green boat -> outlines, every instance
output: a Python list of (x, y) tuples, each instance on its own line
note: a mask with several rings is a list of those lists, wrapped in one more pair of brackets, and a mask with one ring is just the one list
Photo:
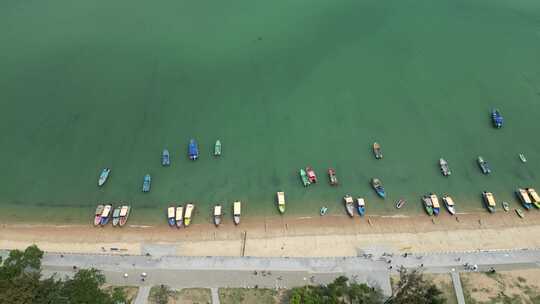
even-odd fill
[(307, 175), (306, 171), (304, 169), (300, 169), (300, 171), (299, 171), (301, 179), (303, 183), (304, 187), (306, 187), (310, 185), (310, 182)]
[(426, 195), (425, 195), (422, 197), (422, 201), (424, 205), (425, 210), (429, 216), (433, 216), (433, 205), (430, 196)]
[(221, 144), (220, 140), (218, 139), (215, 144), (214, 151), (214, 155), (217, 156), (221, 156), (222, 147)]

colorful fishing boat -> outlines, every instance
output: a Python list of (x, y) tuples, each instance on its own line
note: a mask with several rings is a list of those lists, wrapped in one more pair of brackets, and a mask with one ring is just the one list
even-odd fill
[(196, 139), (190, 139), (188, 147), (188, 155), (190, 160), (194, 160), (198, 159), (199, 155), (199, 151), (197, 143), (195, 140)]
[(320, 215), (323, 216), (327, 213), (328, 209), (326, 206), (322, 206), (320, 209)]
[(185, 209), (184, 220), (184, 226), (187, 227), (191, 224), (192, 217), (192, 213), (193, 213), (195, 207), (194, 204), (187, 204)]
[(534, 188), (527, 188), (527, 190), (532, 200), (533, 205), (534, 204), (536, 208), (540, 208), (540, 197), (537, 192), (536, 192)]
[(283, 192), (277, 192), (278, 209), (281, 214), (284, 214), (285, 212), (285, 193)]
[(120, 216), (121, 206), (116, 206), (118, 207), (114, 208), (112, 216), (112, 223), (113, 227), (119, 226), (118, 225), (120, 220)]
[(380, 196), (381, 198), (385, 198), (385, 191), (383, 186), (382, 185), (381, 181), (377, 178), (372, 178), (371, 180), (371, 184), (373, 188), (379, 197)]
[(364, 216), (366, 212), (366, 204), (364, 199), (362, 198), (357, 198), (357, 210), (360, 216)]
[(496, 208), (496, 202), (494, 196), (491, 192), (483, 191), (482, 194), (483, 199), (485, 207), (490, 213), (494, 213), (496, 211), (495, 206)]
[(328, 174), (330, 182), (330, 186), (331, 185), (333, 186), (338, 185), (338, 180), (337, 178), (335, 169), (331, 168), (328, 169)]
[(441, 174), (442, 172), (443, 176), (447, 176), (451, 175), (451, 169), (450, 171), (448, 163), (445, 159), (441, 158), (440, 157), (439, 163), (441, 170)]
[(505, 212), (508, 212), (510, 208), (509, 203), (505, 201), (502, 202), (502, 207)]
[(148, 174), (147, 174), (144, 176), (142, 190), (144, 192), (148, 192), (150, 191), (151, 183), (151, 176)]
[(128, 205), (123, 205), (121, 208), (120, 214), (119, 225), (121, 227), (125, 226), (129, 217), (130, 211), (130, 206)]
[(167, 210), (167, 220), (168, 224), (170, 227), (174, 227), (175, 225), (175, 214), (176, 208), (173, 206), (169, 206)]
[(515, 192), (516, 195), (526, 210), (530, 210), (533, 206), (533, 204), (531, 198), (530, 198), (528, 193), (527, 190), (520, 188), (518, 188)]
[(222, 150), (222, 145), (220, 140), (218, 140), (220, 139), (216, 140), (214, 148), (214, 156), (221, 156)]
[(528, 162), (527, 161), (526, 156), (525, 158), (524, 154), (520, 153), (519, 156), (520, 160), (524, 163)]
[(104, 206), (104, 205), (99, 204), (96, 208), (94, 219), (94, 226), (96, 226), (100, 225), (101, 220), (101, 216), (103, 212)]
[(351, 217), (355, 216), (354, 215), (354, 203), (353, 198), (349, 195), (345, 195), (344, 198), (344, 202), (347, 214)]
[(306, 187), (310, 185), (310, 182), (306, 172), (304, 169), (300, 169), (299, 173), (304, 187)]
[(317, 181), (317, 177), (312, 167), (307, 167), (306, 170), (307, 176), (310, 183), (316, 183)]
[(168, 150), (166, 149), (165, 148), (162, 152), (161, 161), (162, 166), (169, 166), (170, 164), (170, 155)]
[(100, 221), (100, 225), (103, 226), (107, 225), (110, 219), (111, 211), (112, 207), (113, 206), (108, 204), (104, 206)]
[(429, 216), (432, 216), (433, 214), (433, 206), (430, 197), (431, 196), (425, 195), (423, 196), (422, 197), (422, 202), (424, 206), (424, 208), (426, 212)]
[(376, 159), (382, 159), (383, 157), (382, 151), (381, 149), (381, 145), (379, 143), (375, 142), (373, 144), (373, 152)]
[(444, 203), (446, 208), (451, 215), (456, 215), (455, 204), (453, 200), (448, 194), (444, 194), (442, 197), (442, 199)]
[(111, 171), (111, 169), (109, 168), (103, 168), (101, 172), (98, 179), (98, 186), (100, 187), (104, 185), (108, 178)]
[(405, 205), (406, 201), (407, 200), (402, 199), (398, 199), (400, 200), (396, 201), (395, 207), (398, 209), (402, 208)]
[(213, 215), (214, 223), (216, 227), (220, 225), (222, 220), (222, 206), (219, 204), (218, 204), (214, 206), (214, 210)]
[(504, 120), (499, 110), (497, 109), (492, 109), (491, 114), (492, 122), (494, 127), (497, 128), (501, 128), (503, 125)]
[(237, 225), (240, 223), (241, 211), (241, 202), (239, 201), (237, 201), (233, 203), (233, 216), (235, 225)]
[(440, 206), (438, 198), (436, 194), (432, 193), (430, 195), (430, 199), (432, 203), (433, 210), (433, 214), (436, 216), (438, 216), (440, 212)]
[(175, 224), (177, 228), (181, 228), (183, 225), (183, 221), (184, 209), (182, 205), (180, 205), (176, 207), (175, 222)]
[(484, 160), (482, 156), (478, 156), (477, 161), (480, 167), (483, 174), (490, 174), (491, 172), (491, 170), (488, 162)]

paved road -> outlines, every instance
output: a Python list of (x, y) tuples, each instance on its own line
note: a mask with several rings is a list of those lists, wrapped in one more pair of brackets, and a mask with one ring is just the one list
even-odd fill
[(455, 272), (451, 272), (452, 280), (455, 292), (457, 299), (458, 304), (466, 304), (464, 297), (463, 291), (460, 279), (459, 273), (454, 271)]
[(211, 288), (212, 304), (220, 304), (219, 296), (218, 292), (218, 288)]
[(137, 296), (135, 299), (134, 304), (146, 304), (148, 303), (148, 299), (151, 287), (149, 286), (141, 286), (139, 289)]

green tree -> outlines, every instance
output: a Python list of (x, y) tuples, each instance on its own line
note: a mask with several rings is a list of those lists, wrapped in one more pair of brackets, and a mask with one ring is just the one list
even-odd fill
[(113, 302), (109, 294), (105, 293), (101, 288), (105, 281), (104, 275), (98, 270), (93, 268), (91, 269), (82, 269), (77, 272), (72, 279), (65, 282), (62, 291), (62, 295), (70, 300), (69, 302), (75, 304), (91, 303), (100, 304), (107, 304)]
[(388, 302), (390, 304), (442, 304), (446, 303), (446, 299), (443, 298), (442, 293), (434, 284), (425, 280), (421, 271), (416, 269), (409, 271), (402, 266), (399, 271), (400, 279), (393, 291), (393, 295)]
[(166, 285), (162, 284), (153, 290), (151, 294), (151, 299), (158, 304), (167, 304), (168, 302), (169, 296), (171, 295), (171, 291), (169, 287)]

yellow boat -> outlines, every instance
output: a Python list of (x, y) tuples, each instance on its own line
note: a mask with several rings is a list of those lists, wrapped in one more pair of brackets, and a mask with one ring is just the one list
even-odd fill
[(534, 188), (528, 188), (527, 190), (532, 200), (532, 202), (535, 206), (536, 208), (540, 208), (540, 197), (537, 192), (536, 192)]
[(193, 204), (187, 204), (185, 209), (184, 220), (184, 226), (186, 227), (190, 225), (193, 211), (195, 207)]

